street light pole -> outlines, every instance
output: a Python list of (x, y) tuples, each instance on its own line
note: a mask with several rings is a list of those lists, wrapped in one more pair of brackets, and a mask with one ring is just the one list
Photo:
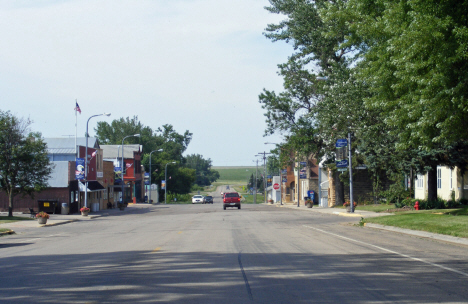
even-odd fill
[(283, 184), (282, 180), (282, 176), (281, 167), (279, 169), (280, 183), (279, 181), (280, 187), (280, 205), (284, 205), (282, 203), (282, 184)]
[(87, 199), (88, 181), (88, 166), (89, 168), (88, 159), (88, 138), (89, 136), (88, 131), (88, 127), (90, 119), (94, 117), (101, 116), (109, 116), (112, 114), (110, 113), (102, 113), (104, 114), (100, 114), (94, 115), (88, 118), (86, 128), (86, 135), (85, 133), (86, 139), (85, 158), (85, 207), (87, 207)]
[(132, 134), (134, 135), (129, 135), (124, 137), (122, 141), (122, 151), (121, 168), (121, 183), (122, 199), (122, 203), (126, 203), (124, 201), (124, 170), (125, 166), (124, 161), (124, 140), (129, 137), (140, 137), (140, 134)]
[(257, 153), (263, 155), (264, 165), (264, 201), (265, 205), (267, 202), (267, 198), (266, 200), (267, 195), (266, 178), (266, 154), (270, 154), (272, 153), (262, 152)]
[(152, 169), (151, 165), (152, 157), (152, 153), (155, 152), (160, 152), (164, 150), (162, 149), (157, 149), (159, 150), (154, 150), (150, 152), (149, 170), (150, 171), (149, 178), (150, 191), (149, 192), (149, 201), (147, 202), (151, 203), (151, 189), (152, 191), (151, 187)]
[[(255, 178), (254, 195), (254, 199), (253, 201), (255, 205), (256, 203), (256, 198), (257, 192), (258, 188), (257, 190), (258, 178), (257, 179), (258, 171), (258, 159), (257, 159), (253, 162), (256, 162), (256, 173)], [(261, 156), (259, 155), (254, 155), (257, 156)]]
[(170, 164), (174, 164), (176, 163), (174, 160), (173, 162), (167, 163), (166, 162), (165, 169), (165, 204), (167, 204), (167, 188), (168, 184), (167, 177), (167, 165)]
[(349, 172), (350, 178), (349, 176), (350, 186), (350, 212), (353, 213), (354, 213), (354, 209), (353, 192), (353, 181), (352, 166), (352, 162), (351, 143), (351, 133), (348, 133), (348, 141), (349, 159)]

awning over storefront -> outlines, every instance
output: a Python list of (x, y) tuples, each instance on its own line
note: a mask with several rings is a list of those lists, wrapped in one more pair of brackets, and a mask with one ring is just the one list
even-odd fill
[[(99, 191), (105, 190), (105, 189), (99, 182), (95, 181), (88, 181), (88, 192)], [(84, 183), (82, 183), (81, 181), (78, 183), (79, 185), (80, 192), (85, 192), (86, 189)]]

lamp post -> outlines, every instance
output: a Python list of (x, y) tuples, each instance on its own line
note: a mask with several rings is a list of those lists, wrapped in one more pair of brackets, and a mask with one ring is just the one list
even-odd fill
[(132, 134), (134, 135), (129, 135), (124, 137), (122, 141), (122, 151), (121, 168), (122, 172), (121, 181), (122, 201), (123, 204), (124, 202), (124, 173), (125, 169), (124, 158), (124, 140), (129, 137), (140, 137), (140, 134)]
[(167, 179), (167, 165), (170, 164), (175, 164), (176, 162), (174, 161), (172, 162), (166, 163), (165, 168), (165, 205), (167, 202), (167, 188), (168, 184)]
[(85, 203), (85, 207), (87, 207), (87, 199), (88, 181), (88, 156), (88, 135), (89, 137), (88, 131), (88, 127), (90, 119), (94, 117), (101, 116), (109, 116), (112, 114), (110, 113), (102, 113), (104, 114), (99, 114), (91, 116), (88, 118), (86, 128), (86, 135), (85, 133), (86, 139), (85, 158)]
[[(257, 159), (253, 162), (256, 162), (256, 171), (255, 178), (254, 195), (254, 199), (253, 201), (255, 205), (256, 203), (257, 190), (258, 178), (257, 179), (258, 172), (258, 159)], [(260, 155), (254, 155), (257, 156), (262, 156)]]
[[(279, 169), (280, 187), (280, 205), (284, 205), (282, 203), (282, 186), (283, 184), (282, 179), (281, 166), (278, 167), (280, 167)], [(263, 143), (266, 145), (267, 144), (271, 144), (278, 145), (280, 144), (268, 142)]]
[(266, 154), (270, 154), (272, 153), (262, 152), (257, 153), (263, 155), (264, 165), (264, 202), (265, 204), (267, 203), (266, 196), (267, 198), (266, 176)]
[(150, 189), (149, 194), (149, 203), (151, 203), (151, 185), (152, 169), (151, 165), (152, 157), (152, 153), (155, 152), (160, 152), (164, 150), (162, 149), (157, 149), (159, 150), (154, 150), (150, 152), (150, 156), (149, 169), (150, 173), (149, 178)]

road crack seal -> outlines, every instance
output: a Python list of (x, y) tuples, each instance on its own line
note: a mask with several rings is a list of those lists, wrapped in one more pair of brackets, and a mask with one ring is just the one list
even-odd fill
[(248, 280), (248, 279), (244, 270), (241, 259), (241, 250), (238, 255), (238, 260), (239, 266), (243, 276), (245, 283), (248, 295), (250, 300), (253, 301), (253, 297), (250, 286)]

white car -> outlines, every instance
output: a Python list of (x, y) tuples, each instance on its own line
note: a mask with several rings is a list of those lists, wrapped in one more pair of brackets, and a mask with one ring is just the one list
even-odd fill
[(204, 196), (200, 195), (196, 195), (192, 197), (192, 204), (201, 203), (205, 202), (204, 201)]

